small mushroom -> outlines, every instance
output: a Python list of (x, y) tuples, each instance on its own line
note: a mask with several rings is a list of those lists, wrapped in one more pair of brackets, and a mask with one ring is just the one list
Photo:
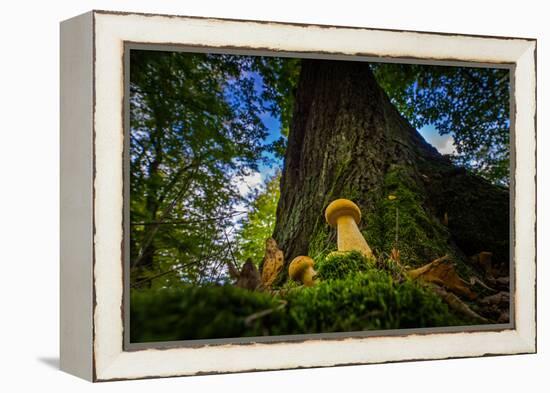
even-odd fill
[(350, 251), (355, 250), (360, 252), (367, 257), (373, 257), (372, 251), (359, 229), (357, 225), (361, 219), (361, 212), (358, 206), (348, 199), (337, 199), (329, 204), (325, 211), (325, 217), (328, 224), (332, 227), (337, 227), (337, 239), (338, 251)]
[(314, 264), (314, 260), (307, 256), (298, 256), (292, 260), (289, 266), (289, 276), (292, 280), (302, 282), (306, 286), (313, 286), (315, 282), (314, 277), (316, 273), (313, 268)]

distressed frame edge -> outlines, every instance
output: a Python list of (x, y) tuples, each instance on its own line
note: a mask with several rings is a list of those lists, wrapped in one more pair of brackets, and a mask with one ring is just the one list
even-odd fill
[[(525, 50), (516, 62), (515, 83), (516, 88), (515, 113), (516, 130), (520, 130), (527, 134), (520, 137), (516, 131), (515, 150), (516, 165), (514, 178), (515, 186), (515, 198), (517, 202), (513, 218), (514, 226), (516, 233), (514, 250), (516, 262), (514, 266), (514, 277), (516, 289), (514, 295), (516, 306), (516, 327), (521, 339), (530, 353), (537, 353), (537, 185), (537, 78), (537, 40), (532, 40), (526, 46)], [(522, 259), (518, 257), (524, 247), (530, 258), (526, 261), (519, 263)], [(518, 204), (521, 209), (523, 202), (519, 198), (527, 198), (525, 210), (517, 209)], [(517, 304), (527, 303), (527, 308), (524, 304), (520, 309)], [(518, 111), (520, 104), (524, 110)], [(524, 148), (517, 149), (518, 144)], [(518, 281), (518, 270), (521, 276)], [(519, 225), (525, 227), (518, 230)], [(528, 173), (521, 173), (524, 169)], [(518, 150), (522, 157), (518, 156)]]
[[(523, 351), (509, 353), (532, 353), (536, 351), (536, 324), (534, 327), (534, 335), (530, 332), (525, 332), (523, 328), (521, 331), (526, 334), (519, 334), (519, 326), (516, 332), (518, 341), (522, 344)], [(111, 375), (111, 377), (108, 376), (109, 373), (107, 369), (102, 369), (98, 379), (96, 375), (93, 380), (107, 380), (126, 379), (129, 377), (119, 377)], [(168, 376), (187, 375), (194, 375), (203, 373), (201, 372), (197, 372), (188, 374), (181, 372), (183, 373), (174, 373), (167, 375), (156, 375), (134, 376), (128, 378), (142, 378)], [(403, 358), (394, 361), (423, 360), (442, 358), (447, 358), (450, 356), (440, 356), (438, 357), (434, 357), (409, 359)], [(459, 357), (463, 357), (480, 356), (506, 354), (504, 353), (484, 353), (486, 354), (456, 356)], [(125, 361), (119, 357), (112, 359), (113, 366), (120, 361)], [(532, 52), (536, 53), (536, 40), (532, 40), (528, 39), (527, 42), (535, 41), (532, 48)], [(212, 373), (231, 372), (253, 371), (251, 370), (239, 370), (237, 371), (218, 371)], [(536, 122), (533, 128), (529, 131), (533, 131), (533, 136), (536, 137)], [(299, 368), (300, 367), (290, 367), (280, 367), (274, 369)], [(374, 363), (381, 363), (377, 361), (372, 362), (367, 361), (358, 364)], [(284, 23), (272, 22), (272, 24), (279, 25), (287, 25)], [(533, 314), (535, 325), (536, 323), (536, 316), (533, 309)], [(324, 365), (318, 366), (313, 365), (305, 367), (324, 367)], [(336, 366), (340, 364), (331, 364), (325, 366)], [(536, 114), (536, 101), (534, 101), (535, 107), (535, 116)], [(132, 13), (128, 15), (143, 15), (141, 14), (134, 14)], [(535, 177), (536, 175), (536, 161), (535, 163)], [(536, 214), (532, 219), (536, 221)], [(535, 81), (536, 79), (536, 67), (535, 69)], [(536, 179), (533, 185), (536, 187)], [(452, 34), (452, 36), (462, 36), (453, 34)], [(500, 37), (496, 37), (500, 39), (507, 39)], [(534, 278), (536, 281), (536, 270)], [(269, 370), (273, 368), (267, 368), (264, 370)], [(438, 34), (436, 33), (425, 33), (428, 34)], [(535, 230), (534, 235), (536, 232), (536, 228), (532, 228)], [(536, 248), (535, 250), (535, 259), (536, 257)], [(111, 15), (114, 13), (109, 13), (107, 14)], [(170, 16), (170, 18), (174, 18), (174, 16)], [(189, 19), (193, 17), (185, 17)], [(535, 153), (536, 151), (536, 143), (535, 145)], [(348, 363), (351, 364), (356, 364), (358, 363)], [(535, 82), (535, 89), (536, 87), (536, 80)], [(535, 200), (535, 207), (536, 205), (536, 198)], [(527, 47), (526, 52), (529, 50)], [(102, 11), (101, 14), (105, 14)]]
[(237, 22), (278, 25), (282, 25), (300, 27), (316, 27), (329, 29), (333, 28), (338, 29), (352, 29), (389, 32), (408, 33), (430, 34), (448, 36), (458, 36), (478, 38), (485, 38), (511, 40), (519, 40), (536, 41), (536, 37), (514, 37), (494, 35), (459, 33), (444, 32), (421, 30), (399, 29), (360, 26), (354, 25), (333, 25), (318, 23), (295, 22), (254, 19), (231, 18), (217, 17), (209, 17), (194, 15), (173, 14), (159, 13), (136, 12), (130, 11), (118, 11), (99, 9), (95, 9), (91, 11), (95, 14), (130, 16), (145, 16), (158, 17), (202, 20), (206, 21)]
[(93, 103), (94, 99), (93, 86), (94, 73), (93, 66), (94, 49), (93, 24), (94, 12), (91, 11), (61, 22), (59, 26), (60, 34), (60, 171), (60, 265), (59, 299), (60, 311), (59, 320), (60, 326), (59, 349), (61, 370), (90, 381), (95, 377), (93, 345), (93, 202)]

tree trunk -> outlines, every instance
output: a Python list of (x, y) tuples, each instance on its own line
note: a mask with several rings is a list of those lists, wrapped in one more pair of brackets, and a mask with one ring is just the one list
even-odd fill
[(396, 245), (406, 265), (419, 266), (446, 254), (450, 254), (460, 269), (472, 269), (468, 256), (483, 251), (491, 251), (503, 274), (507, 273), (509, 253), (509, 192), (455, 166), (422, 138), (398, 112), (376, 81), (367, 63), (319, 60), (303, 60), (281, 182), (281, 195), (278, 207), (274, 237), (285, 254), (286, 264), (299, 255), (315, 256), (336, 249), (335, 230), (328, 227), (324, 218), (324, 210), (331, 201), (340, 198), (352, 199), (362, 210), (362, 220), (359, 227), (377, 257), (389, 254)]

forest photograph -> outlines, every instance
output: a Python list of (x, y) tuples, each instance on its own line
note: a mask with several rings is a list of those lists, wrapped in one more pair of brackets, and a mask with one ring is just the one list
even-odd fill
[(241, 338), (356, 332), (510, 324), (511, 311), (510, 260), (511, 110), (510, 69), (493, 65), (429, 65), (398, 62), (301, 58), (283, 54), (270, 56), (129, 49), (127, 150), (128, 166), (127, 231), (130, 257), (126, 261), (129, 310), (129, 343), (144, 343)]

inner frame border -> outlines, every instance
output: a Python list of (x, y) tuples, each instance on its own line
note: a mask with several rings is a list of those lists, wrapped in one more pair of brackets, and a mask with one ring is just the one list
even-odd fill
[[(412, 335), (426, 335), (440, 333), (479, 332), (498, 332), (515, 329), (515, 311), (516, 307), (515, 284), (515, 258), (514, 247), (516, 235), (515, 228), (516, 160), (515, 147), (516, 143), (515, 118), (516, 114), (515, 63), (501, 62), (478, 62), (454, 60), (438, 60), (410, 57), (391, 57), (314, 52), (298, 52), (270, 49), (229, 46), (208, 46), (167, 43), (153, 43), (129, 41), (123, 41), (123, 154), (122, 164), (123, 172), (123, 242), (122, 246), (123, 274), (122, 318), (123, 322), (123, 350), (127, 352), (150, 349), (199, 348), (205, 346), (266, 344), (287, 343), (298, 343), (310, 340), (339, 340), (351, 338), (384, 337), (396, 337)], [(131, 50), (140, 50), (197, 53), (228, 54), (236, 55), (282, 57), (305, 59), (328, 59), (332, 60), (431, 65), (438, 66), (454, 66), (507, 69), (509, 73), (510, 91), (509, 119), (510, 125), (510, 158), (509, 215), (510, 219), (509, 242), (510, 254), (509, 267), (510, 289), (510, 322), (503, 324), (490, 324), (423, 328), (379, 330), (324, 333), (208, 339), (168, 341), (141, 343), (130, 343), (130, 211), (129, 207), (130, 197), (130, 152), (129, 144), (130, 122), (129, 86), (130, 76), (130, 54)], [(395, 30), (399, 32), (406, 30)]]

